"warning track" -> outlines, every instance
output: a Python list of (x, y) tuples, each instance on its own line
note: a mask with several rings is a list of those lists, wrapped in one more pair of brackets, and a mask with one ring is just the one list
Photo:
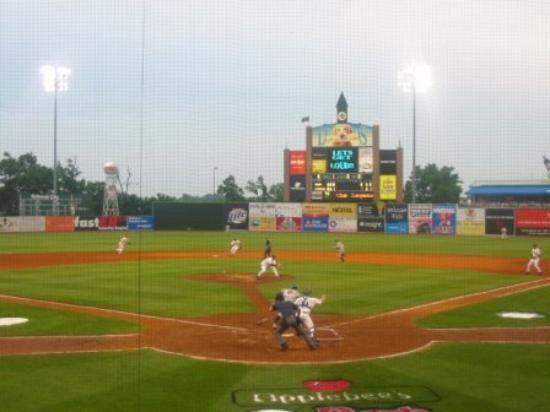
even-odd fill
[[(230, 273), (194, 276), (195, 281), (228, 282), (240, 288), (256, 307), (255, 314), (221, 315), (188, 319), (167, 318), (85, 306), (0, 295), (1, 301), (137, 322), (141, 324), (140, 333), (126, 335), (27, 337), (0, 338), (0, 355), (60, 353), (130, 350), (147, 348), (197, 358), (249, 363), (334, 363), (403, 355), (429, 347), (432, 343), (441, 341), (550, 343), (550, 327), (521, 328), (423, 329), (414, 324), (419, 317), (550, 285), (550, 278), (543, 277), (536, 280), (370, 316), (361, 317), (341, 316), (315, 316), (322, 344), (318, 351), (309, 351), (303, 342), (294, 337), (289, 338), (291, 350), (279, 353), (271, 326), (272, 314), (268, 312), (269, 301), (258, 291), (258, 285), (279, 280), (267, 276), (256, 282), (254, 273)], [(348, 255), (348, 262), (454, 269), (459, 268), (496, 273), (522, 274), (524, 261), (516, 259), (434, 255), (369, 253)], [(137, 260), (193, 259), (210, 257), (216, 252), (208, 251), (191, 252), (154, 252), (128, 253), (120, 256), (112, 253), (61, 253), (0, 255), (0, 270), (66, 265), (104, 263)], [(295, 259), (317, 261), (334, 261), (333, 256), (324, 252), (278, 252), (279, 257), (286, 260)], [(239, 258), (257, 259), (258, 252), (240, 253)], [(226, 252), (219, 252), (219, 256), (227, 256)]]

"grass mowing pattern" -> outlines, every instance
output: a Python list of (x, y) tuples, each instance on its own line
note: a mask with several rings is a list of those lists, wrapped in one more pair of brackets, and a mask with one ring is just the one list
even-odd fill
[(66, 336), (89, 335), (112, 334), (135, 333), (139, 332), (139, 325), (135, 323), (125, 321), (109, 319), (85, 314), (80, 314), (59, 310), (54, 310), (16, 304), (0, 302), (0, 317), (21, 317), (29, 319), (27, 323), (5, 327), (0, 327), (0, 337), (15, 336), (52, 336), (57, 335)]

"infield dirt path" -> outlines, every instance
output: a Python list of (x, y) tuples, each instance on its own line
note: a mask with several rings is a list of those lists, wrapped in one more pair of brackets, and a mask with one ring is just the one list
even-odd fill
[[(268, 311), (269, 301), (258, 291), (257, 284), (285, 280), (289, 278), (277, 279), (266, 277), (257, 282), (253, 273), (226, 273), (196, 276), (196, 281), (228, 282), (241, 289), (256, 306), (256, 314), (221, 315), (189, 319), (173, 319), (77, 305), (0, 295), (2, 301), (88, 314), (137, 322), (141, 325), (139, 333), (127, 335), (27, 337), (0, 338), (0, 355), (126, 350), (147, 348), (199, 358), (251, 363), (332, 363), (401, 355), (422, 349), (437, 341), (474, 341), (550, 343), (550, 327), (524, 328), (424, 329), (415, 324), (420, 317), (532, 289), (550, 285), (550, 278), (545, 277), (532, 281), (380, 314), (361, 317), (339, 316), (315, 316), (322, 346), (316, 351), (309, 351), (304, 343), (294, 336), (288, 337), (291, 348), (288, 352), (279, 352), (271, 326), (272, 314)], [(211, 252), (135, 252), (119, 256), (112, 253), (64, 253), (0, 255), (0, 270), (64, 265), (127, 261), (139, 259), (149, 260), (205, 258), (228, 255), (224, 252)], [(347, 262), (400, 265), (414, 267), (460, 268), (499, 273), (522, 274), (524, 262), (518, 259), (408, 254), (358, 254), (349, 254)], [(277, 255), (284, 260), (294, 259), (318, 261), (334, 261), (333, 254), (314, 252), (281, 252)], [(241, 258), (257, 259), (258, 252), (240, 253)]]

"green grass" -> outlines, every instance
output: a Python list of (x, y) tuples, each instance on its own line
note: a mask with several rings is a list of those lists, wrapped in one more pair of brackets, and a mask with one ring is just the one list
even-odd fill
[[(274, 251), (283, 250), (308, 250), (333, 252), (334, 239), (344, 240), (348, 252), (424, 253), (481, 256), (528, 257), (533, 242), (538, 243), (543, 251), (550, 250), (550, 238), (512, 237), (505, 239), (495, 237), (395, 235), (363, 233), (348, 234), (306, 233), (272, 233), (242, 232), (236, 233), (210, 232), (161, 231), (159, 232), (129, 232), (130, 244), (128, 250), (160, 251), (165, 250), (228, 250), (230, 240), (237, 235), (242, 240), (244, 249), (261, 251), (266, 237), (272, 240)], [(120, 236), (120, 232), (75, 232), (73, 233), (22, 233), (18, 234), (6, 233), (0, 234), (0, 253), (18, 253), (64, 251), (113, 251)]]
[[(225, 313), (252, 313), (256, 308), (239, 288), (233, 285), (211, 282), (202, 282), (190, 279), (190, 275), (220, 273), (224, 270), (256, 274), (258, 261), (250, 259), (209, 258), (203, 259), (168, 260), (68, 266), (0, 271), (0, 293), (48, 300), (171, 317), (191, 317)], [(327, 294), (327, 302), (315, 309), (317, 313), (343, 314), (353, 315), (377, 313), (489, 289), (527, 280), (532, 277), (518, 277), (483, 274), (472, 271), (373, 265), (294, 261), (285, 261), (281, 272), (292, 276), (292, 281), (260, 284), (262, 292), (269, 300), (281, 289), (295, 283), (302, 289), (312, 289), (315, 295)]]
[[(482, 327), (525, 327), (550, 326), (550, 287), (540, 288), (485, 302), (441, 313), (436, 314), (420, 319), (418, 323), (423, 327), (434, 328)], [(536, 312), (542, 314), (545, 318), (524, 320), (520, 319), (501, 318), (496, 314), (504, 311)]]
[[(198, 361), (151, 351), (89, 354), (17, 356), (0, 358), (0, 391), (2, 395), (2, 409), (8, 411), (114, 411), (176, 411), (242, 412), (261, 409), (234, 404), (231, 393), (240, 390), (251, 390), (261, 393), (304, 389), (303, 381), (318, 379), (345, 379), (352, 382), (352, 388), (400, 388), (403, 392), (412, 393), (406, 388), (427, 388), (436, 396), (428, 400), (410, 400), (402, 403), (426, 407), (435, 412), (490, 411), (508, 412), (525, 411), (546, 411), (550, 402), (550, 393), (547, 389), (550, 373), (547, 362), (550, 357), (550, 345), (446, 344), (439, 344), (430, 350), (405, 357), (341, 365), (279, 366), (258, 366)], [(269, 409), (281, 409), (299, 412), (312, 411), (312, 406), (291, 406), (280, 404), (269, 404)], [(390, 407), (398, 404), (363, 401), (355, 407)]]
[(13, 336), (49, 336), (58, 335), (67, 336), (133, 333), (139, 331), (139, 325), (135, 323), (119, 320), (112, 319), (60, 310), (55, 310), (17, 304), (6, 303), (0, 301), (0, 318), (5, 317), (20, 317), (27, 318), (28, 322), (17, 325), (0, 327), (0, 337)]

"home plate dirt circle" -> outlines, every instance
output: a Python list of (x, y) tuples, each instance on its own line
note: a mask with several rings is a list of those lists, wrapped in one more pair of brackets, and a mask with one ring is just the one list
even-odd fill
[[(109, 318), (141, 322), (140, 332), (128, 335), (111, 335), (64, 337), (60, 336), (0, 338), (0, 355), (142, 349), (147, 348), (196, 358), (248, 363), (335, 363), (401, 355), (424, 349), (439, 341), (550, 343), (550, 327), (526, 328), (422, 329), (415, 325), (419, 317), (550, 285), (550, 278), (545, 277), (532, 281), (370, 316), (315, 315), (320, 341), (320, 349), (311, 352), (302, 340), (295, 336), (288, 337), (290, 348), (287, 352), (279, 352), (272, 325), (274, 314), (269, 309), (272, 302), (260, 292), (259, 286), (268, 282), (278, 282), (283, 289), (292, 284), (292, 278), (285, 273), (280, 279), (269, 273), (256, 280), (255, 273), (231, 272), (194, 274), (191, 279), (198, 282), (224, 282), (240, 289), (244, 295), (255, 307), (255, 313), (224, 314), (197, 318), (170, 318), (91, 307), (1, 295), (1, 301), (88, 314)], [(134, 260), (140, 258), (149, 260), (202, 258), (212, 256), (212, 251), (198, 252), (148, 252), (119, 255), (108, 253), (75, 253), (32, 255), (0, 255), (0, 270), (15, 268)], [(410, 259), (410, 266), (431, 267), (434, 261), (438, 267), (468, 267), (491, 272), (504, 269), (501, 273), (511, 273), (522, 268), (522, 262), (501, 258), (473, 258), (458, 256), (423, 256)], [(353, 254), (347, 259), (355, 263), (404, 264), (410, 255), (388, 254)], [(279, 258), (327, 261), (327, 254), (316, 252), (283, 252), (278, 253)], [(251, 253), (250, 258), (257, 258), (257, 253)]]

